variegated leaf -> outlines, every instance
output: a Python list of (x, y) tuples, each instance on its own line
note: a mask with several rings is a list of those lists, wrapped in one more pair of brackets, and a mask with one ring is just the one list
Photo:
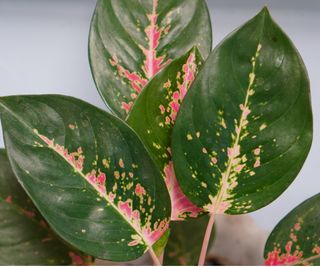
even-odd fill
[(161, 170), (171, 198), (172, 210), (171, 220), (182, 220), (187, 217), (197, 217), (201, 210), (188, 200), (181, 190), (176, 178), (174, 172), (171, 154), (171, 135), (173, 126), (181, 103), (203, 63), (201, 56), (197, 48), (194, 48), (185, 55), (174, 61), (160, 73), (150, 81), (138, 98), (134, 106), (129, 115), (127, 122), (138, 134), (142, 139)]
[(140, 256), (154, 244), (167, 229), (170, 217), (170, 207), (169, 196), (159, 171), (149, 156), (140, 140), (130, 128), (117, 118), (87, 103), (70, 97), (49, 95), (45, 96), (21, 96), (5, 97), (0, 99), (0, 107), (6, 147), (14, 172), (40, 211), (55, 231), (64, 239), (77, 248), (95, 257), (117, 261), (131, 260)]
[(5, 150), (0, 149), (0, 234), (1, 238), (0, 243), (0, 265), (86, 265), (92, 263), (92, 257), (83, 255), (72, 249), (65, 244), (57, 237), (44, 220), (22, 188), (19, 184), (11, 169)]
[(320, 218), (320, 194), (319, 194), (305, 201), (289, 213), (275, 228), (269, 237), (265, 247), (265, 265), (298, 265), (302, 266), (309, 265), (320, 265), (320, 230), (319, 226)]
[(126, 118), (138, 95), (154, 75), (176, 58), (182, 56), (194, 46), (198, 46), (202, 55), (206, 58), (211, 50), (212, 37), (210, 17), (204, 0), (99, 0), (92, 21), (89, 42), (89, 58), (94, 79), (101, 96), (113, 112), (122, 118)]
[(212, 52), (190, 90), (181, 106), (173, 132), (173, 159), (177, 178), (185, 195), (198, 206), (213, 214), (221, 213), (240, 214), (256, 210), (268, 204), (280, 195), (292, 182), (300, 170), (308, 154), (312, 140), (312, 114), (310, 101), (309, 82), (304, 65), (295, 47), (286, 35), (272, 19), (265, 7), (260, 13), (229, 36)]

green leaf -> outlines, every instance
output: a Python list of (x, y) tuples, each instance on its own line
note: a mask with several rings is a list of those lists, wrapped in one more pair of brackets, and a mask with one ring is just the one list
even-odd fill
[(0, 149), (0, 234), (1, 238), (0, 245), (0, 265), (80, 265), (92, 263), (91, 257), (82, 255), (77, 252), (66, 245), (53, 233), (22, 188), (17, 181), (11, 169), (5, 150)]
[[(164, 259), (164, 265), (168, 266), (177, 265), (188, 265), (192, 266), (197, 265), (202, 245), (203, 237), (204, 239), (207, 224), (209, 220), (209, 216), (203, 216), (199, 218), (181, 222), (173, 222), (170, 224), (171, 232), (165, 252)], [(213, 242), (214, 238), (214, 234), (212, 234), (209, 245)]]
[(165, 181), (171, 198), (172, 208), (171, 220), (182, 220), (187, 217), (197, 217), (201, 210), (188, 200), (181, 190), (178, 183), (174, 172), (171, 154), (171, 139), (172, 129), (181, 103), (187, 91), (191, 85), (203, 62), (199, 52), (195, 47), (185, 55), (174, 61), (150, 81), (138, 98), (134, 106), (129, 115), (127, 122), (136, 132), (140, 136), (162, 172)]
[(153, 249), (155, 253), (158, 258), (162, 257), (163, 254), (168, 241), (168, 240), (170, 233), (170, 228), (168, 228), (168, 229), (157, 242), (153, 245)]
[(304, 65), (295, 47), (286, 35), (272, 19), (265, 7), (258, 15), (227, 37), (211, 54), (183, 102), (174, 127), (172, 141), (173, 159), (177, 178), (185, 195), (198, 206), (211, 213), (241, 214), (253, 211), (265, 206), (279, 196), (292, 182), (302, 167), (310, 148), (312, 140), (312, 114), (310, 101), (309, 82)]
[(140, 140), (132, 130), (119, 119), (85, 102), (69, 97), (53, 95), (45, 96), (17, 96), (0, 98), (0, 107), (6, 147), (15, 174), (40, 211), (55, 231), (64, 239), (78, 249), (96, 257), (116, 261), (125, 261), (137, 258), (155, 243), (167, 229), (171, 211), (168, 193), (159, 172)]
[(279, 223), (272, 232), (267, 241), (264, 254), (265, 260), (265, 265), (320, 265), (320, 230), (319, 226), (320, 218), (320, 194), (319, 194), (305, 201), (293, 210), (283, 219)]
[(92, 20), (89, 41), (89, 58), (94, 79), (101, 96), (112, 111), (120, 117), (125, 119), (141, 90), (155, 74), (174, 59), (183, 55), (195, 45), (199, 47), (202, 55), (206, 58), (211, 51), (212, 39), (211, 23), (205, 0), (99, 0)]

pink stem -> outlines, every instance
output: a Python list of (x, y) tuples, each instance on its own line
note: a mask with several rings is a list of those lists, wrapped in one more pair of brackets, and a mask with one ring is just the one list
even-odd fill
[(150, 246), (149, 251), (149, 253), (152, 259), (154, 267), (155, 266), (160, 266), (162, 265), (154, 251)]
[(198, 264), (198, 266), (204, 266), (205, 261), (208, 248), (209, 242), (211, 235), (215, 219), (215, 214), (211, 212), (210, 217), (207, 227), (206, 232), (204, 237), (203, 242), (199, 259)]
[(164, 251), (163, 251), (160, 256), (159, 259), (160, 264), (163, 265), (164, 255)]

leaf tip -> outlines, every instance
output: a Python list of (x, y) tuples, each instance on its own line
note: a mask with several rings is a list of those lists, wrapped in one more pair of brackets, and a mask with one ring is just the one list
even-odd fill
[(269, 10), (267, 6), (264, 6), (260, 12), (259, 15), (262, 17), (271, 17), (271, 15)]

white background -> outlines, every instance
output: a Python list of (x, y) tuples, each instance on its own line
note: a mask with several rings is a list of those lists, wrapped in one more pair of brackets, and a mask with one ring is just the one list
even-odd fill
[[(70, 95), (83, 99), (102, 108), (105, 107), (96, 90), (91, 75), (87, 55), (87, 40), (90, 21), (96, 1), (92, 0), (0, 0), (0, 96), (18, 94), (33, 94), (54, 93)], [(283, 216), (302, 201), (320, 191), (320, 177), (318, 173), (320, 166), (320, 68), (320, 0), (208, 0), (214, 31), (214, 45), (221, 41), (226, 35), (252, 17), (266, 4), (269, 8), (274, 18), (293, 40), (305, 61), (310, 76), (314, 116), (314, 140), (311, 152), (300, 174), (295, 181), (284, 194), (270, 205), (252, 214), (258, 224), (267, 230), (271, 230)], [(3, 146), (2, 136), (0, 136), (0, 146)]]

